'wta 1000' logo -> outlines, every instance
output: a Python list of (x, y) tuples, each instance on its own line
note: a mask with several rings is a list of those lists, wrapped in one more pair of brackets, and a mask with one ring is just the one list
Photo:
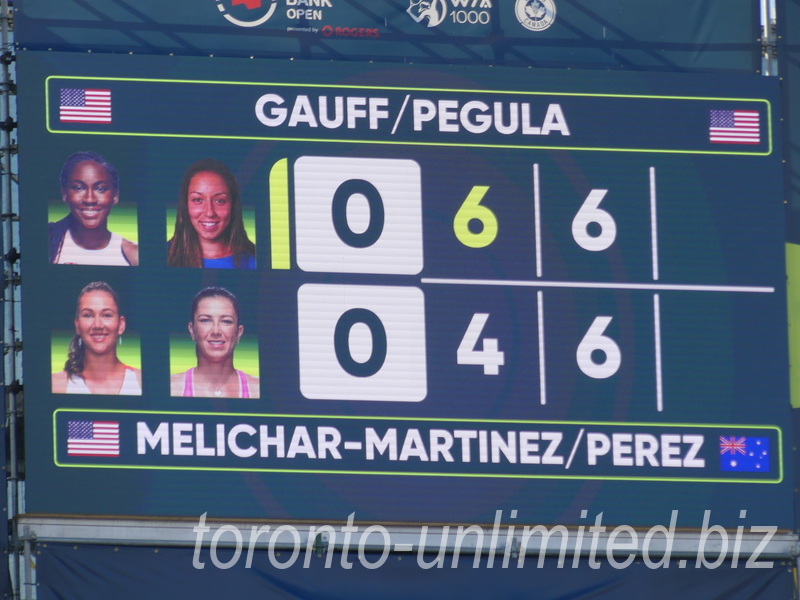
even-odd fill
[(447, 6), (444, 0), (411, 0), (407, 12), (418, 24), (424, 20), (427, 19), (427, 28), (435, 27), (441, 23), (447, 15)]
[(526, 28), (533, 31), (541, 31), (550, 27), (555, 20), (556, 14), (556, 8), (554, 0), (516, 0), (515, 9), (515, 14), (519, 22)]
[[(277, 6), (277, 0), (216, 0), (218, 11), (230, 22), (241, 27), (256, 27), (266, 22), (271, 18), (275, 11)], [(238, 9), (234, 9), (241, 4), (246, 10)], [(235, 12), (239, 18), (233, 16), (230, 12)]]

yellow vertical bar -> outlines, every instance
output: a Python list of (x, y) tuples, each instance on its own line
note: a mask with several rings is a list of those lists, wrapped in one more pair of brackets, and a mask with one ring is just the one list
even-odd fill
[(269, 188), (271, 247), (271, 263), (272, 269), (290, 269), (291, 263), (290, 229), (289, 214), (288, 159), (281, 159), (274, 164), (270, 172), (269, 181)]

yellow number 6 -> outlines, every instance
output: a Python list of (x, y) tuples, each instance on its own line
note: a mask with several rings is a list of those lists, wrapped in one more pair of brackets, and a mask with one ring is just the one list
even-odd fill
[[(490, 186), (474, 186), (457, 212), (455, 216), (453, 224), (455, 235), (460, 242), (471, 248), (482, 248), (488, 246), (496, 239), (498, 228), (498, 222), (494, 213), (488, 208), (480, 203)], [(469, 229), (468, 224), (473, 219), (480, 221), (483, 229), (478, 233), (474, 233)]]

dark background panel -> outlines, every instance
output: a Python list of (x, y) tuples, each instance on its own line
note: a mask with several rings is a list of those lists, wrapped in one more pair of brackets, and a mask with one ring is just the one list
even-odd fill
[[(279, 0), (264, 0), (249, 7), (226, 0), (199, 5), (191, 0), (133, 2), (129, 0), (17, 0), (15, 12), (17, 41), (19, 48), (160, 54), (313, 58), (324, 60), (380, 60), (395, 62), (510, 65), (525, 66), (709, 72), (757, 72), (760, 68), (758, 4), (749, 0), (695, 0), (677, 6), (655, 0), (632, 3), (620, 0), (598, 4), (579, 0), (555, 0), (556, 18), (549, 27), (535, 31), (525, 28), (514, 14), (519, 3), (512, 0), (437, 1), (435, 25), (425, 16), (418, 23), (409, 13), (411, 1), (380, 1), (330, 0), (306, 13), (302, 6)], [(224, 14), (248, 23), (259, 20), (275, 5), (269, 19), (257, 27), (239, 27), (225, 19)]]
[[(681, 597), (690, 600), (721, 598), (733, 600), (782, 600), (793, 596), (792, 564), (776, 561), (769, 568), (747, 569), (741, 560), (736, 568), (724, 561), (717, 569), (697, 568), (694, 559), (683, 560), (680, 570), (673, 556), (669, 568), (650, 569), (639, 561), (619, 570), (600, 559), (592, 568), (584, 557), (576, 570), (567, 554), (567, 564), (560, 568), (556, 558), (547, 558), (537, 567), (538, 555), (527, 556), (523, 568), (516, 568), (516, 558), (504, 569), (501, 555), (491, 562), (484, 556), (474, 569), (472, 555), (462, 554), (455, 569), (451, 568), (452, 555), (445, 555), (442, 568), (421, 569), (414, 554), (389, 554), (382, 565), (372, 570), (363, 566), (354, 547), (345, 559), (341, 553), (334, 553), (330, 568), (325, 569), (326, 555), (312, 555), (308, 568), (303, 568), (304, 550), (289, 567), (281, 570), (272, 565), (289, 562), (291, 552), (284, 550), (270, 555), (266, 550), (255, 550), (250, 568), (245, 568), (247, 553), (245, 536), (245, 550), (229, 569), (218, 569), (211, 561), (207, 547), (198, 556), (204, 568), (193, 568), (193, 549), (133, 547), (76, 546), (50, 543), (37, 545), (37, 594), (44, 600), (98, 600), (113, 597), (122, 600), (145, 598), (158, 600), (189, 596), (202, 600), (229, 596), (233, 589), (239, 595), (269, 599), (288, 598), (321, 600), (374, 598), (377, 589), (383, 598), (434, 598), (461, 596), (510, 598), (529, 596), (534, 588), (536, 597), (544, 600), (564, 598), (610, 599), (641, 596), (657, 600)], [(222, 565), (234, 560), (233, 549), (218, 549), (215, 556)], [(367, 551), (363, 560), (376, 565), (382, 555)], [(425, 563), (433, 562), (435, 555), (424, 556)], [(381, 540), (379, 533), (369, 539)], [(343, 569), (343, 562), (353, 565)], [(230, 533), (223, 539), (233, 539)]]
[[(783, 238), (779, 156), (717, 156), (398, 146), (57, 134), (45, 130), (44, 79), (50, 75), (158, 77), (253, 81), (313, 79), (325, 83), (378, 85), (440, 81), (446, 87), (515, 88), (581, 92), (769, 98), (777, 107), (775, 82), (757, 77), (667, 75), (400, 66), (128, 56), (23, 52), (19, 60), (22, 231), (26, 261), (25, 324), (26, 414), (28, 507), (31, 512), (189, 517), (206, 512), (223, 517), (341, 519), (356, 509), (366, 520), (490, 522), (495, 509), (527, 509), (532, 520), (576, 523), (581, 509), (605, 510), (613, 521), (644, 525), (665, 520), (671, 509), (681, 510), (683, 527), (700, 526), (703, 509), (720, 510), (720, 522), (735, 527), (742, 508), (754, 519), (791, 528), (791, 481), (767, 485), (647, 482), (450, 479), (382, 476), (196, 472), (61, 468), (53, 465), (52, 414), (58, 408), (361, 416), (775, 425), (784, 429), (784, 452), (790, 445), (786, 361)], [(663, 283), (774, 286), (771, 294), (711, 294), (671, 290), (661, 293), (665, 411), (656, 410), (653, 291), (544, 289), (548, 385), (553, 391), (546, 407), (539, 402), (536, 288), (434, 286), (415, 276), (314, 273), (270, 269), (269, 171), (276, 161), (287, 158), (290, 166), (301, 156), (414, 159), (420, 164), (423, 192), (424, 277), (469, 277), (534, 280), (531, 164), (540, 164), (543, 181), (543, 245), (547, 280), (652, 282), (647, 173), (655, 165), (659, 179), (659, 246)], [(429, 397), (416, 403), (304, 399), (298, 386), (297, 291), (305, 283), (415, 286), (426, 295)], [(137, 204), (142, 266), (130, 268), (49, 265), (46, 250), (47, 201), (59, 199), (58, 172), (67, 156), (77, 150), (97, 150), (121, 170), (121, 195)], [(144, 392), (141, 397), (56, 396), (50, 393), (50, 331), (71, 327), (77, 291), (96, 279), (113, 279), (141, 336)], [(262, 394), (258, 401), (171, 398), (168, 389), (170, 333), (185, 331), (189, 301), (205, 285), (224, 285), (240, 296), (247, 331), (258, 331)], [(239, 181), (244, 202), (255, 207), (258, 270), (245, 272), (166, 268), (165, 209), (175, 204), (180, 177), (190, 163), (207, 156), (227, 162)], [(588, 257), (572, 240), (570, 221), (588, 188), (609, 188), (608, 210), (618, 218), (620, 237), (608, 253)], [(608, 334), (618, 338), (624, 359), (617, 378), (592, 381), (575, 366), (575, 346), (598, 314), (615, 317)], [(490, 185), (487, 201), (502, 222), (497, 242), (473, 251), (456, 241), (452, 218), (472, 185)], [(472, 366), (456, 364), (456, 350), (472, 313), (491, 313), (484, 337), (496, 337), (507, 358), (498, 380)], [(109, 492), (87, 498), (84, 490), (101, 486)], [(622, 124), (614, 135), (628, 135)]]
[(794, 0), (779, 0), (777, 4), (778, 42), (778, 55), (779, 75), (781, 79), (784, 109), (783, 128), (785, 133), (784, 150), (786, 165), (786, 182), (785, 199), (787, 203), (787, 241), (796, 244), (800, 243), (800, 103), (798, 99), (800, 95), (800, 3)]
[[(784, 158), (784, 200), (786, 207), (787, 264), (789, 281), (788, 299), (789, 310), (790, 354), (793, 426), (794, 435), (800, 434), (800, 419), (797, 414), (800, 403), (800, 357), (798, 353), (798, 300), (797, 251), (800, 240), (800, 4), (797, 0), (777, 0), (777, 54), (784, 109), (782, 127), (784, 134), (783, 148)], [(795, 483), (795, 499), (796, 523), (800, 516), (800, 504)], [(800, 480), (800, 473), (795, 472), (795, 482)]]

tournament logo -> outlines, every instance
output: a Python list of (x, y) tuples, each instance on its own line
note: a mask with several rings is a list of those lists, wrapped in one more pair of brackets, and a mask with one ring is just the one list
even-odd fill
[(546, 29), (552, 25), (555, 20), (556, 14), (556, 8), (554, 0), (516, 0), (515, 9), (515, 14), (519, 22), (526, 28), (533, 31), (541, 31)]
[[(235, 25), (242, 27), (255, 27), (261, 25), (269, 20), (275, 12), (277, 5), (277, 0), (216, 0), (217, 8), (227, 20)], [(245, 10), (241, 8), (235, 8), (241, 4)], [(237, 14), (236, 18), (233, 14)]]
[(420, 23), (424, 19), (428, 19), (427, 27), (431, 28), (437, 26), (444, 20), (447, 15), (447, 6), (445, 0), (419, 0), (415, 2), (415, 0), (410, 0), (410, 4), (406, 12), (413, 18), (415, 22)]

